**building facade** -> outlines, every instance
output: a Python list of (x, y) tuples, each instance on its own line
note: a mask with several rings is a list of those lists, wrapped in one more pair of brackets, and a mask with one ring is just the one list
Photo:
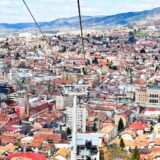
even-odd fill
[[(86, 131), (86, 125), (87, 113), (88, 115), (86, 108), (77, 108), (77, 129), (81, 129), (84, 134)], [(67, 115), (67, 123), (68, 127), (72, 128), (73, 124), (72, 126), (73, 120), (73, 108), (71, 107), (67, 107), (66, 113)]]
[(150, 87), (146, 88), (148, 89), (142, 90), (136, 90), (135, 95), (135, 102), (139, 103), (150, 104), (154, 105), (155, 104), (160, 104), (160, 86), (158, 85)]

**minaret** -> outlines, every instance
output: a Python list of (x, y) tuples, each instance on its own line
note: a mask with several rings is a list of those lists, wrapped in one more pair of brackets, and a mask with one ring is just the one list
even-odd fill
[(12, 81), (12, 69), (10, 69), (9, 76), (9, 80)]
[(51, 83), (51, 79), (49, 77), (48, 88), (48, 92), (51, 93), (51, 86), (52, 88)]
[(30, 106), (29, 102), (29, 98), (28, 94), (26, 94), (25, 99), (25, 114), (28, 118), (30, 116), (29, 107)]

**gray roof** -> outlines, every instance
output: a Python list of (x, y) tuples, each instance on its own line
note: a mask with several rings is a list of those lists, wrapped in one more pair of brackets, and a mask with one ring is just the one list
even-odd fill
[(86, 143), (86, 141), (92, 141), (92, 145), (99, 146), (102, 144), (102, 140), (103, 134), (99, 133), (78, 133), (77, 136), (77, 145), (85, 145)]
[(154, 89), (152, 90), (156, 89), (160, 89), (160, 84), (156, 84), (152, 86), (147, 87), (149, 88), (147, 89)]

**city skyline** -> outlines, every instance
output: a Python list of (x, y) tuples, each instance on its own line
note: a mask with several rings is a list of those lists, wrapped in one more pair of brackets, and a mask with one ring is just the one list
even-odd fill
[[(81, 0), (81, 5), (82, 15), (90, 16), (107, 15), (112, 15), (120, 13), (128, 12), (133, 11), (141, 11), (158, 7), (160, 7), (160, 0), (141, 0), (137, 1), (131, 0), (124, 0), (123, 3), (118, 1), (119, 0), (108, 0), (106, 3), (106, 0), (98, 0), (100, 1), (94, 0)], [(35, 1), (31, 0), (26, 0), (37, 20), (38, 21), (51, 21), (60, 18), (64, 18), (76, 16), (78, 15), (77, 6), (76, 0), (69, 0), (69, 4), (67, 0), (57, 0), (59, 1), (51, 0), (39, 0)], [(0, 17), (0, 23), (9, 23), (28, 22), (33, 22), (33, 21), (25, 7), (22, 0), (1, 0), (0, 3), (0, 8), (1, 12)]]
[(160, 160), (160, 0), (67, 0), (0, 0), (0, 117), (0, 160), (16, 160), (14, 159), (29, 160), (112, 160), (118, 159), (129, 160)]

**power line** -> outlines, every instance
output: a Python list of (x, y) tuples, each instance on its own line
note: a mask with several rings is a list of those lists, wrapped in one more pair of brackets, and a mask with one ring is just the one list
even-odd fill
[(30, 14), (36, 25), (40, 32), (43, 37), (44, 38), (45, 38), (44, 34), (41, 28), (35, 18), (30, 9), (25, 0), (23, 0), (23, 2), (25, 5)]
[(82, 51), (84, 55), (84, 62), (86, 62), (86, 60), (84, 48), (84, 43), (83, 30), (82, 20), (81, 11), (80, 1), (78, 0), (77, 1), (78, 9), (79, 17), (80, 27), (81, 35), (82, 47)]
[[(30, 14), (32, 18), (33, 19), (35, 24), (36, 24), (36, 26), (38, 29), (43, 38), (47, 43), (47, 44), (50, 49), (51, 50), (52, 50), (51, 46), (48, 42), (48, 41), (43, 32), (41, 28), (33, 14), (31, 10), (27, 4), (25, 0), (23, 0), (23, 2), (26, 8)], [(47, 52), (45, 51), (44, 51), (45, 53)]]
[[(84, 54), (84, 62), (86, 62), (86, 58), (84, 48), (84, 44), (83, 29), (82, 20), (81, 11), (80, 0), (77, 0), (78, 9), (79, 17), (80, 28), (81, 34), (82, 49), (82, 53)], [(27, 1), (23, 0), (23, 2), (31, 16), (35, 23), (40, 32), (44, 39), (45, 39), (44, 33), (43, 32), (41, 28), (36, 20), (36, 19), (33, 14), (26, 2)]]

